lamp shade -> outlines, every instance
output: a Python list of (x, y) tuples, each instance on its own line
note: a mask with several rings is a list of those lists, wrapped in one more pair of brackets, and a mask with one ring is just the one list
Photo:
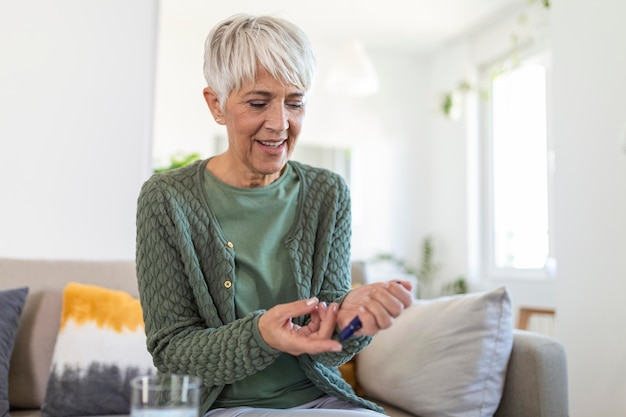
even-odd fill
[(329, 70), (325, 85), (328, 92), (356, 96), (363, 96), (375, 93), (379, 87), (379, 82), (376, 70), (362, 42), (355, 40), (344, 43), (341, 49), (339, 58)]

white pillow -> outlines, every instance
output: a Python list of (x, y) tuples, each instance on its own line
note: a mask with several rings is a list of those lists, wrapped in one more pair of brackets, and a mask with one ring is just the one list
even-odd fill
[(358, 382), (368, 397), (380, 400), (422, 417), (474, 417), (493, 416), (499, 404), (503, 390), (506, 370), (513, 343), (512, 309), (509, 293), (502, 287), (490, 291), (446, 297), (430, 300), (418, 300), (397, 318), (393, 326), (376, 335), (371, 345), (358, 355), (356, 368)]

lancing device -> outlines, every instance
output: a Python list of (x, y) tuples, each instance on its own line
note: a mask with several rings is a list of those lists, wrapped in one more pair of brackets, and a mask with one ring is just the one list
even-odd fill
[(352, 335), (362, 327), (362, 323), (359, 317), (355, 316), (351, 321), (339, 334), (339, 336), (340, 340), (344, 341), (351, 337)]

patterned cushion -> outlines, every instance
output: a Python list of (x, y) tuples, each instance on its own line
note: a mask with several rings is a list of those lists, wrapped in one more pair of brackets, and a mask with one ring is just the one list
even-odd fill
[(9, 415), (8, 386), (8, 377), (9, 365), (12, 352), (22, 310), (24, 304), (28, 293), (28, 288), (22, 288), (0, 291), (0, 416), (4, 417)]
[(81, 416), (113, 414), (128, 414), (130, 409), (130, 381), (135, 376), (155, 373), (151, 358), (147, 350), (141, 307), (138, 300), (125, 292), (89, 285), (70, 283), (64, 289), (61, 324), (55, 347), (45, 400), (42, 409), (43, 416)]

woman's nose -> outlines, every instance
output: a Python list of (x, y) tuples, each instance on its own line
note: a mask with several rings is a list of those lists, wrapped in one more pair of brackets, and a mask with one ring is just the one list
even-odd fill
[(271, 106), (266, 122), (266, 127), (273, 130), (278, 131), (284, 131), (289, 128), (288, 113), (283, 105), (276, 104), (276, 105)]

